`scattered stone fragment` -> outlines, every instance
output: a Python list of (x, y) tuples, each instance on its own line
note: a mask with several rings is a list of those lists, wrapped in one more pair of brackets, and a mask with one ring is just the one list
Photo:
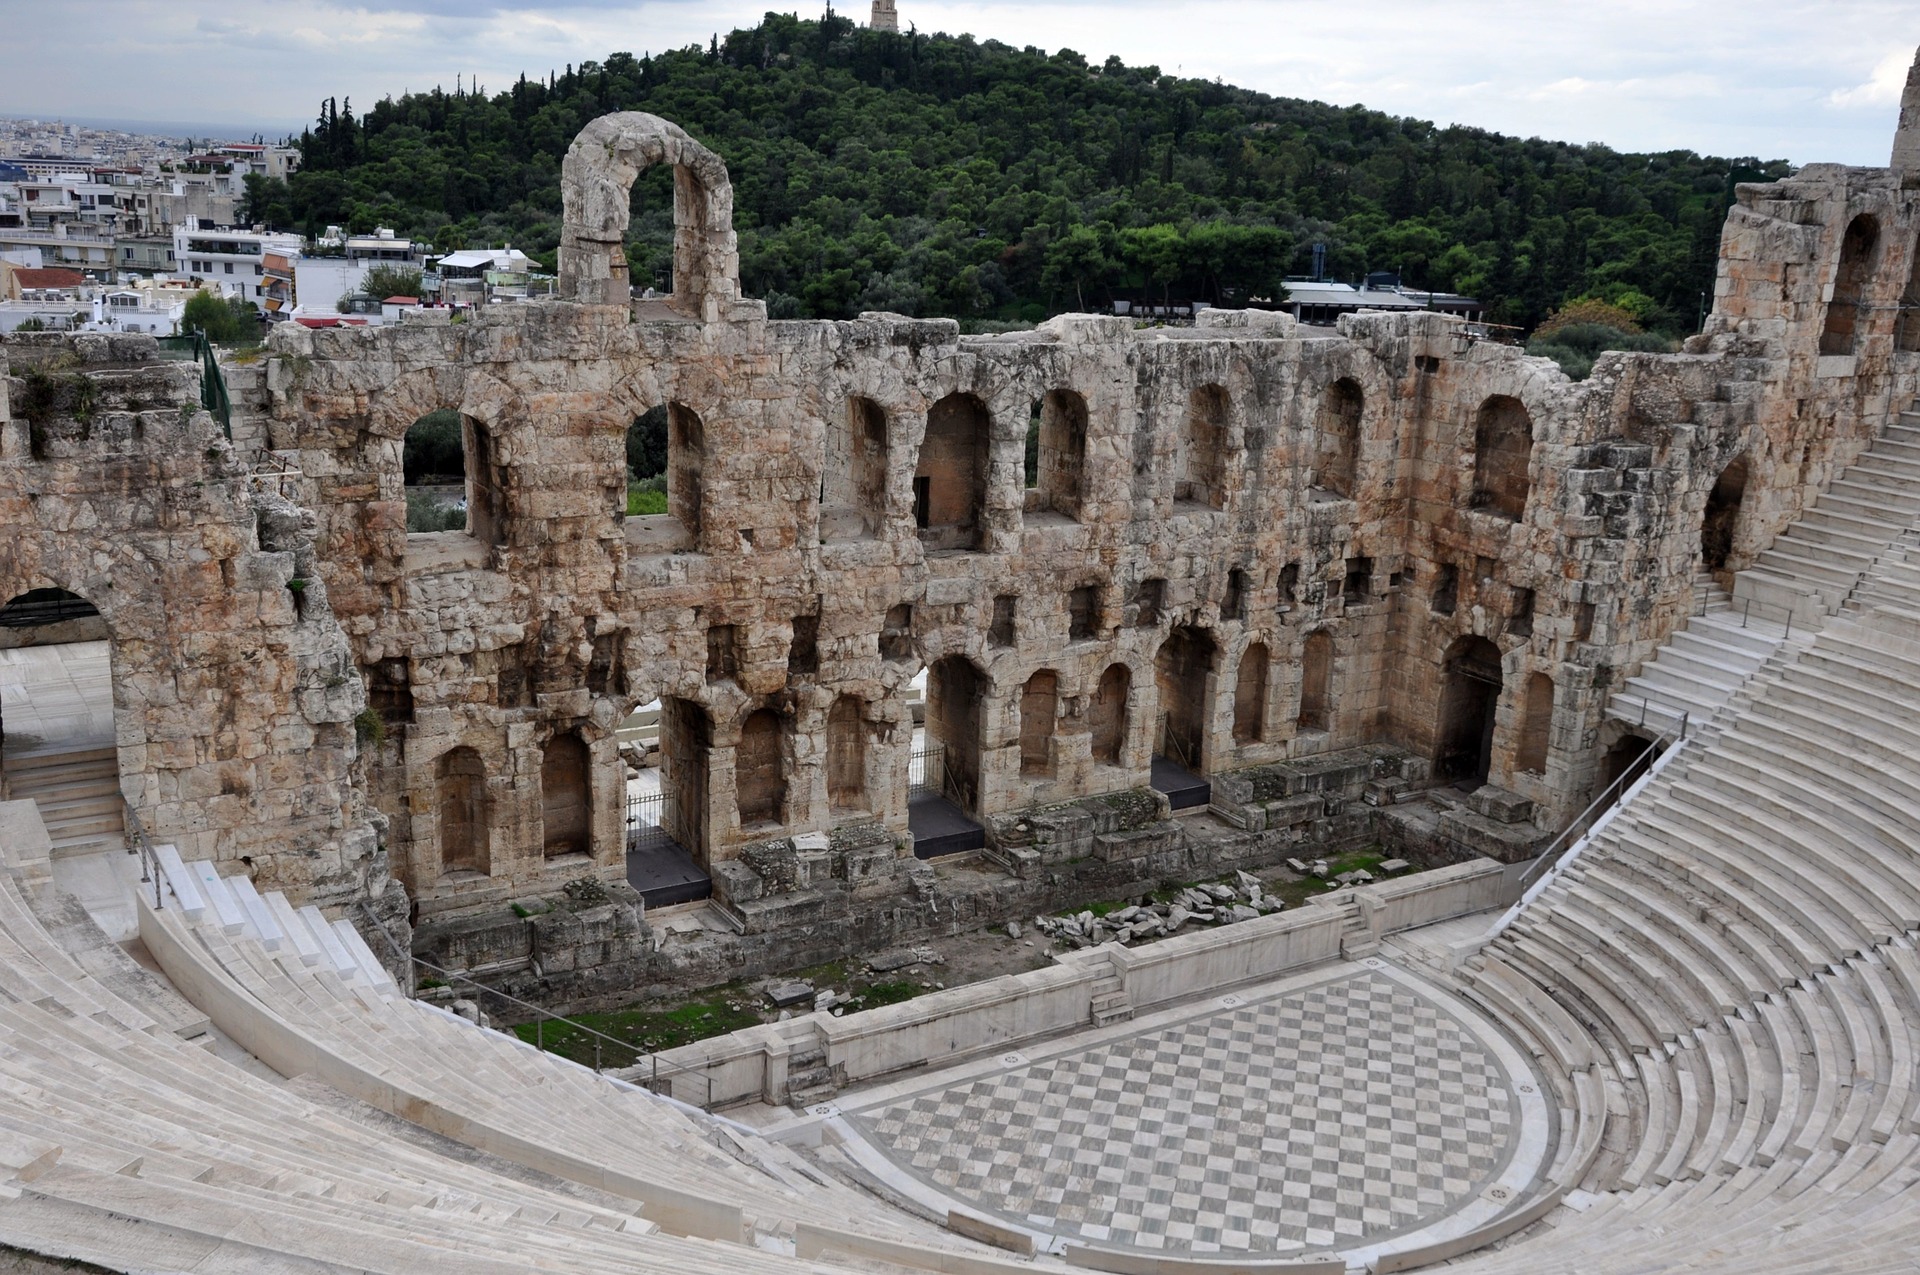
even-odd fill
[(1256, 919), (1261, 915), (1257, 909), (1243, 904), (1236, 904), (1231, 910), (1229, 914), (1232, 921), (1240, 921)]
[(1313, 876), (1324, 879), (1329, 876), (1330, 868), (1327, 860), (1321, 859), (1313, 862), (1310, 871)]
[(1290, 870), (1300, 875), (1306, 875), (1309, 870), (1309, 865), (1300, 859), (1288, 857), (1285, 861)]
[(1411, 866), (1408, 861), (1398, 858), (1391, 858), (1382, 861), (1379, 866), (1382, 873), (1391, 874), (1405, 871)]
[(1022, 936), (1022, 929), (1020, 925), (1017, 921), (1008, 921), (1006, 928), (1006, 932), (1009, 938), (1015, 940), (1019, 940)]

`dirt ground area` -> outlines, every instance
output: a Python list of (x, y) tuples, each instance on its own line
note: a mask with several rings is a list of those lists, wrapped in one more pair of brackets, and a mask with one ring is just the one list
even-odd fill
[[(625, 1066), (641, 1055), (818, 1009), (840, 1014), (902, 1002), (933, 991), (1046, 967), (1074, 944), (1047, 937), (1027, 918), (1014, 923), (1017, 936), (1004, 924), (941, 936), (762, 978), (740, 981), (679, 998), (641, 1002), (618, 1010), (574, 1015), (570, 1020), (612, 1039), (596, 1039), (562, 1021), (515, 1026), (521, 1038), (589, 1065)], [(1333, 881), (1294, 872), (1283, 864), (1256, 872), (1267, 893), (1292, 908), (1336, 886)], [(1105, 914), (1134, 905), (1161, 904), (1187, 887), (1235, 880), (1235, 873), (1121, 898), (1085, 901), (1056, 915)], [(1377, 845), (1328, 860), (1328, 878), (1347, 872), (1376, 870), (1384, 856)], [(941, 878), (956, 885), (974, 868), (968, 863), (942, 866)]]

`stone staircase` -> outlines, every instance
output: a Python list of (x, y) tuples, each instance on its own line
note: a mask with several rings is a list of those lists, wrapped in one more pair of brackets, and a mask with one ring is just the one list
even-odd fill
[(1811, 624), (1838, 611), (1880, 557), (1913, 526), (1920, 498), (1920, 411), (1908, 410), (1889, 423), (1871, 446), (1747, 569), (1736, 577), (1733, 594), (1736, 606), (1750, 602), (1775, 614), (1790, 613)]
[(1091, 1001), (1091, 1015), (1092, 1025), (1097, 1028), (1121, 1021), (1130, 1020), (1134, 1012), (1124, 983), (1118, 976), (1107, 974), (1098, 979), (1092, 988)]
[(1608, 1150), (1583, 1177), (1558, 1179), (1579, 1191), (1533, 1240), (1466, 1259), (1458, 1269), (1496, 1275), (1558, 1271), (1735, 1270), (1735, 1254), (1765, 1252), (1768, 1271), (1915, 1270), (1920, 1237), (1912, 1228), (1911, 1193), (1920, 1176), (1920, 815), (1920, 646), (1907, 613), (1876, 612), (1865, 600), (1885, 596), (1883, 561), (1851, 603), (1816, 635), (1799, 632), (1733, 696), (1714, 730), (1648, 785), (1516, 919), (1459, 971), (1464, 993), (1526, 1040), (1564, 1103), (1593, 1106), (1576, 1083), (1604, 1081)]
[[(1747, 569), (1736, 575), (1731, 595), (1702, 569), (1694, 578), (1695, 615), (1608, 701), (1607, 716), (1650, 733), (1678, 733), (1684, 723), (1688, 729), (1710, 727), (1736, 693), (1794, 634), (1817, 630), (1864, 586), (1877, 564), (1902, 555), (1912, 546), (1916, 513), (1920, 513), (1920, 411), (1909, 410), (1885, 427), (1878, 439)], [(1920, 571), (1915, 572), (1915, 602), (1920, 604)]]
[(35, 801), (57, 858), (125, 847), (125, 826), (116, 750), (108, 747), (78, 751), (38, 753), (7, 759), (2, 774), (7, 799)]
[[(480, 1152), (638, 1204), (662, 1235), (697, 1238), (716, 1262), (744, 1272), (777, 1255), (795, 1256), (798, 1230), (806, 1227), (822, 1245), (850, 1252), (872, 1242), (898, 1267), (952, 1271), (951, 1260), (989, 1255), (993, 1249), (884, 1203), (806, 1163), (789, 1147), (695, 1108), (712, 1100), (702, 1072), (661, 1073), (658, 1092), (571, 1061), (402, 994), (352, 924), (291, 903), (278, 892), (257, 893), (245, 873), (222, 874), (211, 861), (183, 862), (172, 846), (157, 846), (165, 906), (141, 905), (141, 937), (163, 971), (206, 1010), (215, 1027), (282, 1074), (311, 1076), (348, 1096)], [(824, 1054), (801, 1050), (789, 1056), (790, 1089), (817, 1102), (832, 1096)], [(515, 1269), (613, 1270), (586, 1261)], [(645, 1063), (628, 1073), (647, 1079)]]
[(1790, 631), (1785, 617), (1763, 618), (1735, 608), (1729, 594), (1705, 571), (1696, 574), (1694, 588), (1697, 610), (1684, 629), (1674, 633), (1637, 675), (1629, 679), (1609, 700), (1607, 716), (1650, 733), (1677, 734), (1683, 728), (1706, 727), (1742, 686), (1780, 647)]
[(832, 1100), (838, 1093), (838, 1084), (832, 1068), (827, 1059), (824, 1045), (816, 1043), (810, 1047), (790, 1054), (788, 1058), (788, 1104), (796, 1110), (803, 1110), (810, 1106)]

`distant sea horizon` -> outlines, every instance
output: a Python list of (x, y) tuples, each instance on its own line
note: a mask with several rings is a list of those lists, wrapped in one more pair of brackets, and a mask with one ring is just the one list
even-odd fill
[(290, 135), (296, 136), (307, 124), (290, 122), (217, 123), (82, 116), (70, 114), (0, 107), (0, 118), (19, 121), (30, 119), (140, 135), (205, 138), (223, 142), (248, 140), (258, 133), (269, 143), (275, 143)]

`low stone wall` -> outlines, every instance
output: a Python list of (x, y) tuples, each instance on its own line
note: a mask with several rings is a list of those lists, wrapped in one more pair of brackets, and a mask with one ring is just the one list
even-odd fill
[[(839, 1017), (818, 1013), (699, 1042), (658, 1054), (661, 1085), (683, 1100), (717, 1107), (751, 1100), (786, 1101), (789, 1056), (822, 1053), (838, 1084), (854, 1084), (901, 1072), (942, 1067), (974, 1055), (1004, 1051), (1091, 1025), (1096, 990), (1116, 981), (1135, 1009), (1156, 1008), (1371, 949), (1382, 935), (1477, 911), (1507, 906), (1513, 901), (1514, 875), (1497, 862), (1482, 859), (1376, 885), (1328, 893), (1295, 910), (1130, 948), (1115, 943), (1062, 955), (1049, 968), (997, 978)], [(627, 1074), (638, 1081), (654, 1077), (652, 1065)]]

